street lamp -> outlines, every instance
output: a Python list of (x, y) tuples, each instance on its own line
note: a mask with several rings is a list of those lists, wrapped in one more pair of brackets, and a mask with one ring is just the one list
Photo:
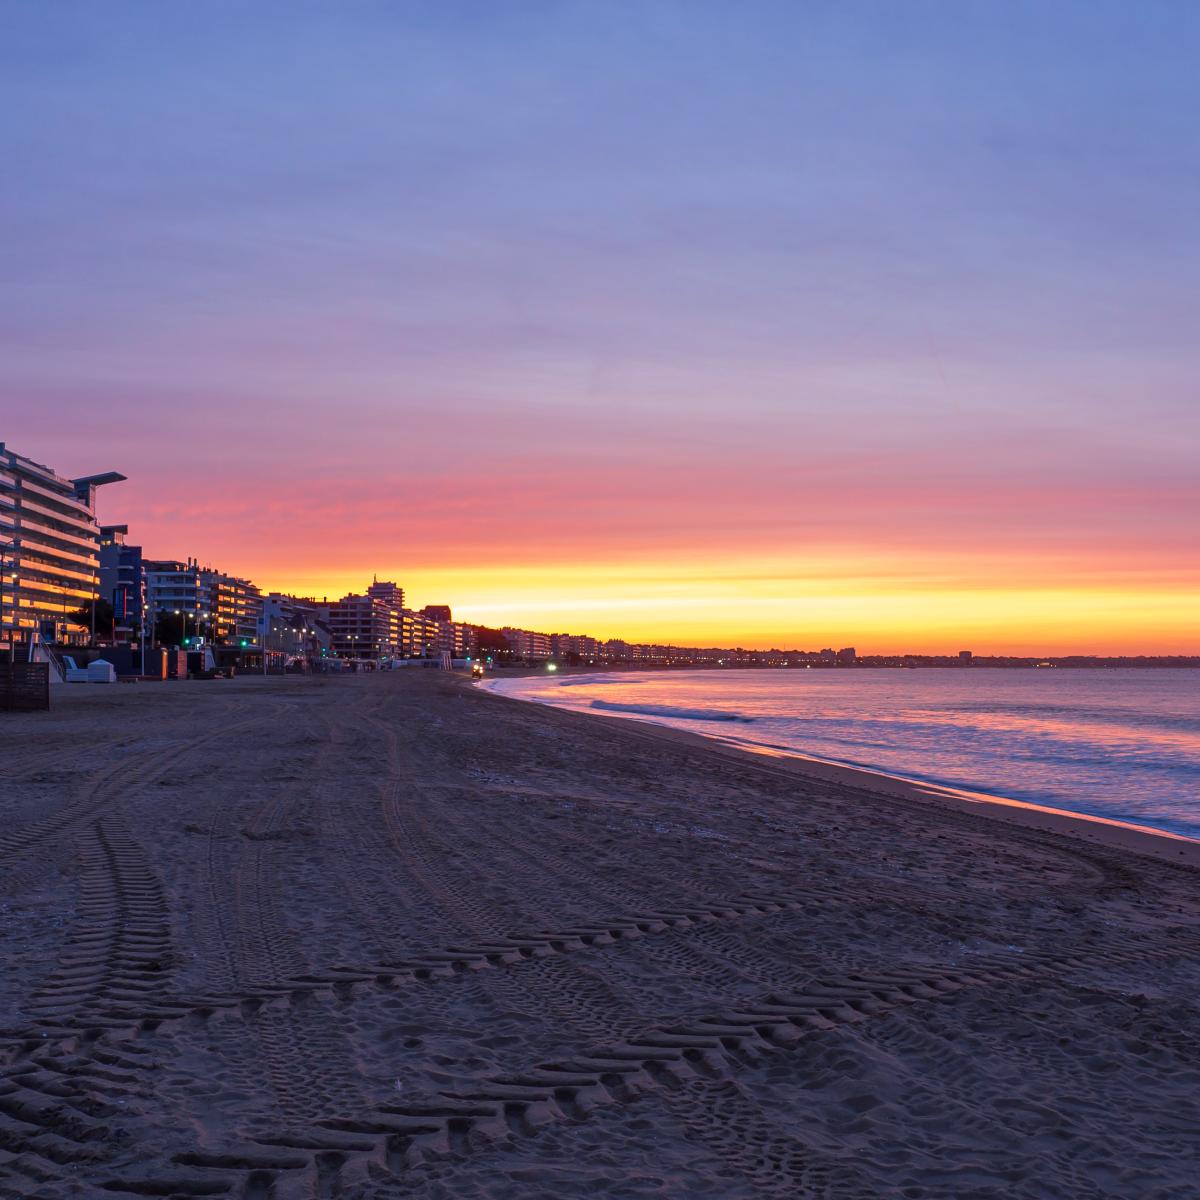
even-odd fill
[(269, 619), (264, 619), (263, 648), (263, 674), (265, 677), (268, 673), (268, 652), (270, 644), (271, 636), (277, 632), (277, 627), (271, 623)]

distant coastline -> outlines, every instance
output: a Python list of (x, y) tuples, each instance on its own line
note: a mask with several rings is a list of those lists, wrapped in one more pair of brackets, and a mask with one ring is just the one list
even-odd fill
[[(662, 656), (643, 659), (601, 659), (594, 662), (571, 663), (558, 668), (567, 672), (601, 670), (612, 671), (690, 669), (723, 670), (780, 670), (945, 669), (960, 670), (998, 669), (1002, 670), (1049, 669), (1084, 670), (1146, 669), (1200, 669), (1200, 655), (1136, 656), (1052, 656), (1048, 657), (976, 656), (966, 660), (953, 656), (914, 655), (864, 655), (849, 661), (823, 661), (808, 657), (806, 652), (772, 651), (704, 651), (693, 654), (681, 650), (677, 656)], [(511, 672), (544, 670), (544, 661), (501, 660), (493, 663), (493, 667)]]

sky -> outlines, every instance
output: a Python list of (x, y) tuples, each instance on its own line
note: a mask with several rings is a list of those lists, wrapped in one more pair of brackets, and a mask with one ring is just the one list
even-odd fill
[(1187, 2), (637, 2), (48, 4), (0, 1), (0, 440), (69, 476), (118, 469), (129, 481), (100, 492), (100, 520), (125, 523), (150, 557), (195, 557), (269, 588), (337, 597), (378, 577), (398, 579), (414, 604), (452, 603), (457, 618), (640, 641), (896, 651), (1200, 653), (1200, 6)]

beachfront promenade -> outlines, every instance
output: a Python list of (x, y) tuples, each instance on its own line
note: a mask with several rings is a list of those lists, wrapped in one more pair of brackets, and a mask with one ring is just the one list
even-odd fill
[(56, 692), (51, 712), (0, 716), (0, 1197), (219, 1196), (249, 1200), (650, 1196), (740, 1198), (1184, 1197), (1200, 1175), (1200, 911), (1195, 868), (868, 790), (668, 733), (528, 705), (479, 692), (445, 673), (418, 671), (339, 677), (275, 677)]

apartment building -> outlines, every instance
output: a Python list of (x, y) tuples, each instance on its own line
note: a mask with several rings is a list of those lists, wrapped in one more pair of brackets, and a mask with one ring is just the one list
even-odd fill
[(423, 606), (422, 614), (436, 623), (435, 649), (439, 652), (449, 653), (452, 658), (460, 659), (470, 656), (474, 649), (474, 627), (466, 623), (453, 621), (451, 606), (438, 604)]
[(553, 657), (551, 635), (527, 630), (505, 627), (501, 630), (514, 656), (528, 660), (548, 659)]
[(578, 660), (586, 662), (594, 661), (599, 655), (599, 644), (597, 639), (585, 635), (553, 634), (549, 636), (553, 658)]
[(145, 570), (141, 547), (128, 543), (128, 525), (106, 525), (100, 527), (99, 558), (100, 597), (112, 605), (114, 616), (114, 636), (127, 636), (140, 629), (146, 605)]
[(438, 650), (450, 653), (452, 658), (461, 659), (475, 654), (477, 647), (474, 626), (466, 623), (447, 620), (438, 622)]
[(464, 642), (461, 633), (457, 638), (443, 628), (451, 623), (437, 619), (440, 613), (450, 614), (446, 606), (433, 606), (431, 610), (418, 612), (404, 608), (404, 589), (393, 581), (381, 581), (375, 578), (362, 595), (352, 594), (324, 607), (332, 640), (332, 650), (340, 657), (363, 661), (390, 658), (435, 657), (440, 650)]
[(215, 644), (243, 648), (256, 647), (262, 612), (262, 595), (250, 581), (223, 573), (210, 567), (201, 567), (196, 559), (182, 560), (145, 560), (147, 608), (149, 619), (156, 620), (159, 616), (177, 614), (182, 618), (184, 638), (201, 636)]
[(330, 632), (333, 652), (340, 658), (363, 661), (394, 657), (400, 653), (402, 634), (401, 613), (382, 599), (367, 595), (351, 594), (327, 606), (327, 622)]
[(126, 479), (116, 471), (73, 479), (61, 477), (50, 468), (19, 455), (0, 441), (0, 636), (23, 636), (35, 630), (51, 640), (82, 643), (90, 639), (90, 631), (72, 614), (96, 598), (99, 592), (99, 529), (95, 516), (95, 495), (97, 487)]
[(147, 618), (152, 624), (161, 617), (176, 614), (181, 617), (184, 637), (190, 638), (199, 635), (208, 636), (211, 617), (208, 590), (197, 561), (190, 558), (185, 560), (144, 560)]
[(213, 571), (206, 571), (201, 573), (207, 584), (211, 635), (216, 644), (239, 647), (250, 647), (256, 645), (263, 613), (263, 600), (260, 591), (248, 580)]
[(441, 629), (437, 620), (424, 614), (409, 610), (401, 610), (402, 635), (401, 640), (401, 654), (406, 657), (435, 657), (441, 648)]

